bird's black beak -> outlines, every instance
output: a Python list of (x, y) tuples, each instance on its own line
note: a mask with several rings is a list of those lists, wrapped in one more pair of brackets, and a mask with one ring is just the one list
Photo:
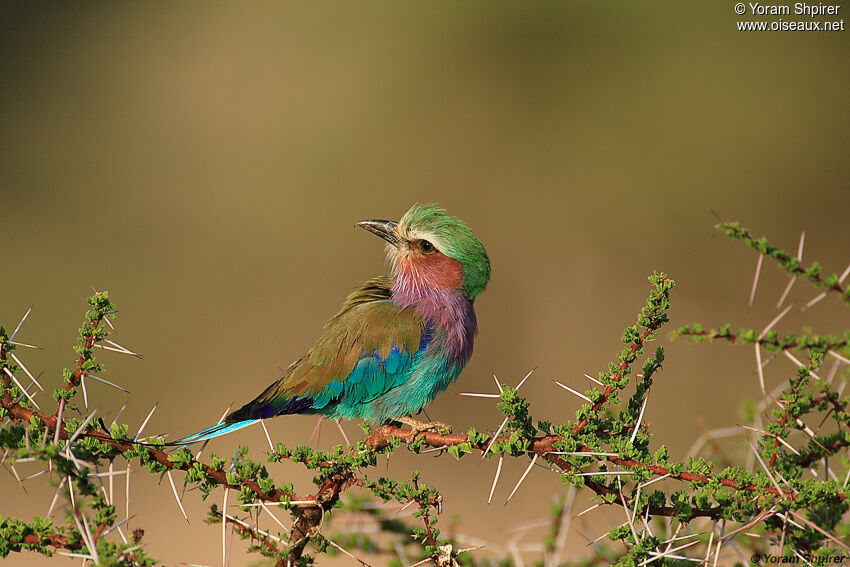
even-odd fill
[(397, 221), (381, 220), (374, 219), (372, 220), (364, 220), (357, 223), (358, 226), (380, 237), (392, 245), (396, 247), (400, 246), (401, 240), (396, 229), (398, 225)]

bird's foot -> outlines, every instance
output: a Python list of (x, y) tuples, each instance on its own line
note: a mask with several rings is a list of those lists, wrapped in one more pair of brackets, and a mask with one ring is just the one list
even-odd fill
[(451, 431), (451, 426), (445, 423), (437, 421), (429, 422), (422, 422), (408, 416), (399, 418), (395, 421), (407, 426), (412, 430), (414, 438), (421, 433), (429, 432), (434, 432), (439, 433), (444, 430)]

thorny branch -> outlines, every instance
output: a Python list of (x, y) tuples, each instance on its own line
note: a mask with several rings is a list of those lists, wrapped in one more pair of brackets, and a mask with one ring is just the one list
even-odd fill
[[(576, 420), (557, 427), (543, 421), (533, 426), (526, 401), (510, 388), (500, 386), (500, 394), (475, 395), (498, 398), (505, 421), (495, 434), (428, 431), (418, 433), (389, 424), (377, 428), (356, 446), (325, 453), (303, 447), (291, 450), (279, 444), (269, 455), (269, 462), (288, 460), (318, 471), (315, 494), (298, 498), (290, 485), (275, 486), (264, 468), (238, 452), (228, 470), (225, 460), (213, 456), (210, 464), (201, 462), (186, 450), (167, 453), (160, 438), (129, 439), (121, 427), (101, 431), (90, 417), (83, 423), (65, 421), (62, 411), (86, 376), (103, 369), (92, 357), (93, 346), (107, 334), (100, 323), (116, 312), (104, 293), (89, 299), (94, 309), (86, 315), (74, 371), (65, 371), (66, 386), (55, 394), (60, 406), (51, 416), (31, 407), (13, 376), (19, 369), (6, 359), (15, 344), (0, 328), (0, 364), (3, 370), (3, 395), (0, 399), (0, 414), (19, 427), (17, 441), (4, 440), (3, 447), (49, 461), (51, 467), (68, 467), (69, 493), (75, 497), (70, 483), (83, 481), (88, 464), (119, 457), (138, 459), (152, 473), (187, 471), (186, 482), (199, 484), (205, 496), (217, 485), (238, 492), (242, 505), (273, 503), (290, 511), (293, 522), (283, 540), (222, 511), (217, 517), (242, 535), (259, 542), (258, 549), (282, 566), (305, 564), (305, 548), (312, 543), (321, 553), (325, 516), (341, 503), (341, 495), (354, 486), (364, 487), (385, 500), (418, 505), (417, 515), (424, 523), (418, 531), (426, 561), (452, 566), (459, 551), (442, 544), (431, 509), (439, 511), (441, 499), (436, 491), (420, 486), (416, 472), (411, 485), (399, 485), (383, 477), (374, 482), (362, 473), (376, 464), (376, 456), (404, 444), (417, 453), (425, 446), (460, 457), (476, 449), (486, 457), (534, 457), (513, 492), (540, 458), (567, 483), (592, 489), (602, 504), (620, 506), (628, 521), (609, 533), (609, 539), (626, 543), (629, 558), (642, 564), (678, 558), (674, 552), (691, 545), (675, 534), (663, 541), (653, 536), (647, 520), (651, 515), (680, 521), (679, 525), (702, 518), (713, 523), (702, 565), (716, 564), (721, 546), (742, 530), (762, 524), (770, 528), (763, 536), (800, 549), (822, 549), (825, 538), (840, 546), (846, 545), (829, 533), (848, 509), (844, 487), (801, 478), (797, 472), (811, 467), (848, 447), (848, 437), (842, 433), (849, 422), (846, 400), (841, 400), (830, 384), (814, 374), (825, 353), (846, 362), (849, 337), (780, 336), (769, 326), (759, 334), (749, 329), (734, 333), (727, 327), (706, 331), (698, 326), (681, 328), (677, 334), (697, 340), (718, 339), (755, 344), (769, 351), (807, 350), (810, 355), (780, 399), (775, 423), (763, 435), (755, 455), (765, 470), (757, 475), (732, 466), (718, 473), (704, 460), (668, 464), (665, 449), (653, 456), (648, 451), (650, 433), (641, 420), (654, 373), (662, 367), (663, 348), (648, 356), (633, 396), (619, 413), (615, 411), (633, 365), (665, 322), (672, 282), (663, 275), (654, 275), (652, 293), (635, 326), (627, 328), (622, 339), (627, 346), (596, 382), (605, 388), (581, 392), (565, 387), (588, 402), (576, 413)], [(11, 551), (26, 545), (43, 551), (47, 546), (94, 558), (107, 551), (102, 538), (115, 527), (114, 508), (105, 500), (95, 506), (99, 516), (90, 532), (79, 504), (71, 509), (78, 528), (53, 531), (43, 525), (29, 533), (22, 524), (4, 541)], [(789, 255), (726, 224), (733, 238), (748, 240), (752, 246), (778, 260), (791, 274), (846, 296), (841, 277), (820, 277), (818, 268), (798, 269)], [(839, 428), (836, 434), (816, 435), (799, 419), (810, 412), (826, 409)], [(686, 482), (689, 489), (669, 496), (643, 488), (660, 479)], [(785, 440), (792, 426), (810, 435), (809, 447), (797, 450)], [(117, 551), (139, 565), (147, 564), (145, 556), (128, 555), (136, 546)], [(727, 520), (739, 521), (743, 526), (723, 536)], [(805, 393), (811, 375), (821, 392)], [(38, 431), (43, 431), (44, 448), (32, 445)], [(560, 525), (567, 512), (561, 508), (555, 521)], [(62, 451), (61, 455), (51, 451), (49, 439)], [(821, 510), (808, 518), (799, 515), (809, 510)], [(3, 528), (0, 524), (0, 552), (3, 548)], [(713, 546), (717, 526), (724, 526)], [(584, 471), (589, 465), (599, 465), (599, 470)]]
[[(770, 486), (760, 486), (753, 484), (743, 485), (730, 479), (712, 477), (686, 472), (675, 473), (662, 466), (645, 464), (634, 460), (611, 456), (600, 456), (599, 459), (625, 468), (644, 469), (658, 476), (665, 476), (682, 481), (703, 484), (708, 484), (715, 481), (726, 487), (744, 491), (764, 491), (783, 498), (793, 497), (792, 491), (780, 491)], [(413, 441), (415, 435), (411, 430), (390, 426), (381, 426), (366, 441), (367, 445), (378, 450), (391, 446), (394, 439), (409, 443)], [(573, 465), (558, 457), (555, 444), (563, 440), (563, 436), (551, 435), (534, 439), (530, 447), (530, 451), (561, 467), (563, 471), (573, 470)], [(447, 448), (469, 443), (469, 436), (465, 434), (444, 434), (429, 432), (417, 434), (424, 444), (436, 448)], [(651, 515), (672, 516), (676, 513), (674, 507), (654, 507), (649, 509)], [(716, 517), (717, 509), (695, 510), (694, 517), (701, 516)], [(484, 441), (480, 441), (473, 444), (476, 449), (484, 450), (491, 440), (488, 436)], [(599, 485), (598, 495), (610, 493), (603, 485)], [(582, 447), (578, 452), (594, 453), (590, 447)], [(499, 437), (497, 441), (508, 442), (508, 437)]]

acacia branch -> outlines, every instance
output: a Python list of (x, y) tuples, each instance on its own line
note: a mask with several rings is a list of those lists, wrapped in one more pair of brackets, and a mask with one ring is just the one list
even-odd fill
[[(634, 341), (629, 352), (630, 357), (634, 356), (645, 344), (650, 336), (657, 330), (661, 323), (647, 327), (638, 340)], [(591, 411), (596, 415), (603, 405), (608, 402), (610, 396), (616, 388), (610, 383), (603, 392), (602, 396), (592, 407)], [(623, 361), (618, 368), (618, 372), (610, 378), (618, 383), (623, 377), (625, 372), (630, 366), (629, 362)], [(589, 417), (584, 417), (573, 429), (573, 435), (577, 435), (581, 433), (589, 423)]]
[(784, 351), (789, 350), (812, 349), (834, 350), (843, 348), (848, 346), (848, 339), (817, 337), (812, 337), (812, 341), (803, 340), (807, 337), (782, 339), (774, 335), (768, 335), (761, 337), (757, 337), (755, 332), (751, 331), (747, 334), (735, 332), (725, 328), (723, 329), (699, 330), (687, 327), (675, 331), (675, 336), (687, 337), (697, 340), (711, 340), (722, 339), (734, 344), (753, 344), (757, 343), (766, 349)]
[[(79, 384), (85, 373), (83, 366), (87, 359), (82, 353), (76, 361), (74, 373), (67, 381), (65, 391), (69, 392)], [(83, 343), (83, 349), (88, 350), (92, 349), (95, 341), (95, 331), (102, 320), (99, 316), (98, 318), (88, 322), (90, 326), (91, 330), (86, 336)], [(100, 296), (100, 291), (96, 295)], [(57, 407), (57, 416), (59, 410)]]
[[(744, 485), (728, 478), (716, 478), (688, 472), (671, 473), (671, 469), (658, 465), (648, 465), (634, 460), (611, 456), (596, 458), (630, 469), (645, 469), (659, 476), (665, 476), (682, 481), (708, 484), (716, 480), (722, 485), (736, 490), (756, 493), (765, 492), (784, 499), (793, 499), (794, 494), (791, 490), (781, 491), (771, 486), (763, 486), (754, 484)], [(468, 434), (443, 434), (432, 432), (427, 432), (416, 434), (413, 431), (392, 426), (382, 426), (374, 431), (366, 442), (369, 447), (380, 449), (390, 446), (394, 438), (407, 443), (413, 442), (414, 438), (421, 438), (424, 444), (436, 448), (453, 446), (470, 443)], [(554, 444), (564, 439), (561, 435), (547, 435), (533, 439), (528, 450), (559, 466), (565, 473), (575, 469), (572, 464), (552, 453), (557, 451)], [(611, 489), (588, 478), (585, 483), (600, 495), (612, 493)], [(669, 516), (675, 515), (674, 507), (652, 507), (649, 512), (654, 515)], [(719, 509), (711, 508), (704, 510), (694, 510), (694, 516), (716, 517)], [(490, 438), (471, 445), (483, 451), (488, 446)], [(592, 453), (593, 449), (583, 446), (578, 451)], [(500, 437), (496, 441), (507, 441), (508, 437)], [(842, 493), (838, 498), (846, 499)]]
[[(279, 502), (288, 499), (295, 499), (295, 494), (276, 489), (268, 492), (264, 491), (256, 481), (249, 479), (240, 479), (236, 484), (228, 482), (226, 472), (215, 469), (203, 463), (193, 460), (186, 464), (178, 465), (169, 459), (169, 454), (155, 445), (146, 445), (130, 441), (115, 439), (111, 435), (94, 430), (90, 430), (80, 434), (78, 438), (90, 438), (106, 444), (121, 453), (144, 446), (151, 458), (168, 470), (180, 470), (187, 471), (194, 466), (200, 465), (208, 477), (217, 484), (237, 491), (243, 486), (255, 492), (261, 500)], [(4, 399), (0, 403), (11, 415), (17, 421), (28, 422), (33, 418), (39, 420), (51, 431), (55, 431), (57, 424), (56, 415), (46, 416), (14, 402), (8, 402)], [(59, 433), (59, 438), (66, 440), (71, 436), (62, 423)], [(293, 506), (315, 506), (311, 504), (293, 504)]]
[(743, 241), (758, 252), (774, 259), (789, 275), (807, 279), (815, 286), (824, 288), (827, 292), (831, 291), (838, 292), (846, 303), (850, 303), (850, 295), (838, 276), (833, 274), (825, 278), (821, 276), (821, 269), (817, 261), (808, 268), (803, 268), (796, 257), (775, 246), (769, 244), (765, 238), (756, 239), (748, 229), (742, 227), (736, 222), (723, 222), (718, 224), (716, 228), (723, 231), (728, 237)]
[(322, 483), (315, 497), (318, 506), (300, 508), (293, 511), (295, 521), (291, 529), (290, 539), (291, 543), (287, 557), (287, 567), (293, 567), (297, 564), (303, 553), (305, 547), (312, 537), (316, 535), (325, 513), (331, 510), (338, 501), (342, 492), (355, 483), (355, 476), (349, 472), (331, 476)]
[(82, 549), (83, 545), (81, 541), (69, 541), (69, 537), (52, 534), (29, 534), (19, 540), (9, 539), (9, 543), (12, 545), (51, 546), (57, 549), (63, 549), (74, 552)]

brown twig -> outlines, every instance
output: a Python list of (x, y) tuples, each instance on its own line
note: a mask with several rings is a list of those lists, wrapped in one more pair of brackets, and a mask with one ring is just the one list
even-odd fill
[[(66, 393), (70, 391), (80, 383), (85, 373), (83, 366), (86, 360), (85, 356), (81, 354), (76, 362), (76, 367), (74, 372), (68, 380), (65, 389)], [(92, 349), (95, 339), (94, 331), (98, 326), (101, 320), (102, 319), (96, 319), (89, 322), (91, 331), (86, 337), (83, 344), (84, 349), (88, 350)], [(58, 416), (59, 410), (57, 406), (57, 410), (54, 416)], [(100, 291), (95, 294), (100, 296)]]
[(765, 336), (752, 340), (741, 340), (738, 334), (731, 331), (727, 332), (714, 330), (716, 331), (698, 331), (676, 332), (676, 336), (691, 337), (699, 337), (710, 340), (723, 339), (735, 344), (736, 343), (748, 344), (757, 343), (762, 346), (771, 349), (785, 351), (787, 350), (809, 348), (822, 348), (828, 350), (832, 350), (842, 348), (848, 346), (848, 339), (840, 339), (830, 342), (825, 342), (821, 344), (809, 344), (798, 340), (794, 340), (786, 342), (780, 341), (779, 337), (771, 338)]
[[(255, 492), (263, 500), (276, 502), (287, 498), (292, 499), (296, 497), (292, 494), (278, 489), (266, 493), (255, 480), (241, 479), (237, 485), (228, 482), (226, 472), (217, 470), (209, 466), (195, 461), (179, 466), (169, 460), (169, 456), (165, 451), (154, 446), (146, 446), (152, 459), (169, 470), (187, 470), (196, 464), (200, 464), (207, 476), (222, 486), (239, 490), (242, 485)], [(0, 404), (17, 420), (28, 422), (33, 418), (40, 420), (50, 431), (56, 431), (57, 425), (56, 415), (44, 416), (35, 411), (4, 399)], [(118, 451), (123, 452), (135, 449), (140, 444), (129, 441), (118, 440), (105, 433), (97, 431), (88, 431), (80, 435), (80, 437), (88, 437), (109, 445)], [(66, 440), (70, 437), (63, 425), (59, 430), (59, 437)]]
[[(791, 256), (783, 250), (773, 246), (764, 244), (753, 236), (749, 230), (728, 224), (730, 223), (722, 223), (717, 227), (725, 230), (737, 233), (735, 237), (743, 240), (752, 248), (761, 254), (766, 254), (777, 261), (786, 272), (794, 276), (805, 278), (812, 282), (829, 291), (834, 291), (843, 296), (845, 295), (845, 289), (842, 285), (840, 280), (835, 281), (831, 286), (827, 286), (823, 277), (821, 277), (819, 272), (812, 272), (800, 266), (798, 258)], [(766, 249), (761, 248), (766, 245)]]
[[(601, 459), (626, 468), (648, 470), (659, 476), (665, 476), (687, 482), (694, 482), (707, 485), (715, 479), (707, 476), (688, 472), (672, 474), (669, 469), (659, 465), (649, 465), (633, 460), (612, 456), (608, 456)], [(564, 439), (556, 434), (536, 438), (532, 441), (529, 450), (561, 468), (565, 472), (572, 470), (573, 466), (567, 461), (552, 453), (556, 451), (554, 444)], [(366, 441), (367, 445), (375, 449), (387, 447), (393, 439), (399, 439), (405, 442), (413, 442), (415, 435), (413, 431), (392, 426), (381, 426)], [(428, 431), (418, 434), (426, 445), (433, 447), (448, 447), (470, 442), (466, 434), (442, 434)], [(753, 492), (764, 491), (782, 498), (794, 498), (791, 491), (780, 491), (773, 487), (753, 484), (743, 485), (731, 479), (722, 478), (716, 480), (724, 486), (741, 491)], [(584, 482), (598, 494), (614, 493), (604, 485), (596, 482), (589, 478)], [(653, 507), (650, 512), (652, 515), (673, 516), (676, 511), (671, 507)], [(716, 517), (718, 509), (694, 510), (694, 516)], [(473, 446), (483, 451), (489, 440), (485, 440)], [(582, 447), (579, 452), (593, 452), (592, 448)], [(498, 441), (507, 441), (506, 437)]]
[(21, 540), (17, 542), (10, 540), (9, 543), (16, 544), (42, 546), (51, 546), (57, 549), (64, 549), (70, 551), (78, 551), (84, 547), (82, 541), (71, 542), (67, 537), (48, 534), (40, 536), (35, 534), (26, 535)]
[[(659, 324), (653, 324), (646, 328), (638, 340), (633, 342), (628, 358), (632, 358), (645, 343), (650, 335), (658, 329)], [(608, 402), (609, 396), (615, 390), (614, 386), (609, 384), (603, 392), (602, 397), (593, 405), (592, 411), (595, 416), (603, 405)], [(623, 377), (625, 370), (629, 368), (630, 363), (626, 361), (622, 361), (618, 369), (618, 372), (611, 377), (611, 379), (618, 382)], [(589, 418), (585, 417), (573, 429), (573, 435), (577, 435), (581, 433), (589, 423)]]
[[(293, 511), (295, 521), (290, 531), (290, 548), (287, 556), (286, 567), (294, 567), (302, 556), (304, 548), (314, 535), (321, 524), (325, 513), (332, 509), (339, 499), (341, 493), (355, 482), (354, 476), (349, 472), (334, 475), (325, 480), (320, 487), (314, 499), (319, 504), (308, 508), (300, 508)], [(280, 567), (284, 566), (281, 560), (276, 564)]]
[[(426, 538), (428, 542), (432, 547), (437, 548), (439, 545), (434, 535), (429, 516), (430, 504), (429, 502), (423, 502), (422, 499), (417, 498), (416, 502), (420, 509), (420, 510), (424, 512), (422, 519), (426, 533)], [(418, 481), (415, 477), (413, 480), (413, 486), (415, 490), (419, 491), (419, 485)]]

